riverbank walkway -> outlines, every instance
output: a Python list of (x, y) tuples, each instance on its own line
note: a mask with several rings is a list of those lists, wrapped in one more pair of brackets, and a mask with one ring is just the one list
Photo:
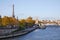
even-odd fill
[(2, 38), (8, 38), (12, 37), (21, 36), (31, 32), (32, 31), (38, 28), (36, 27), (31, 27), (33, 28), (24, 29), (26, 30), (19, 31), (6, 35), (0, 36), (0, 40)]

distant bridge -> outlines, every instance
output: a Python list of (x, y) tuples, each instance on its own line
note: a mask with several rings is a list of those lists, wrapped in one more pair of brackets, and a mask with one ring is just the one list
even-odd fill
[(41, 26), (46, 25), (60, 25), (59, 23), (54, 21), (50, 22), (51, 21), (48, 22), (44, 21), (38, 22), (40, 21), (36, 20), (35, 24), (37, 24)]
[(37, 23), (40, 25), (60, 25), (56, 22), (39, 22), (41, 23)]

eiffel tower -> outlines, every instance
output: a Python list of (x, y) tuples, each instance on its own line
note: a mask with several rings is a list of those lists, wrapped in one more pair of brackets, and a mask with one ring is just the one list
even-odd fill
[(12, 10), (12, 17), (15, 18), (14, 9), (14, 5), (13, 3)]

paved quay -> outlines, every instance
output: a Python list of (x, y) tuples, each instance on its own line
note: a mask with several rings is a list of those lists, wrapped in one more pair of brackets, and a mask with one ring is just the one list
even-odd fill
[(7, 35), (0, 36), (0, 39), (4, 38), (8, 38), (12, 37), (21, 36), (29, 33), (36, 29), (37, 29), (37, 27), (33, 28), (35, 27), (31, 28), (30, 28), (20, 31)]

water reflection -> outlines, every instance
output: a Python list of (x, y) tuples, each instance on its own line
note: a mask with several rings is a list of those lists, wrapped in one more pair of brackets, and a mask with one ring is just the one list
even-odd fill
[(17, 37), (6, 39), (4, 40), (60, 40), (60, 26), (56, 26), (55, 25), (51, 26), (47, 26), (47, 28), (45, 29), (38, 29), (26, 35)]

